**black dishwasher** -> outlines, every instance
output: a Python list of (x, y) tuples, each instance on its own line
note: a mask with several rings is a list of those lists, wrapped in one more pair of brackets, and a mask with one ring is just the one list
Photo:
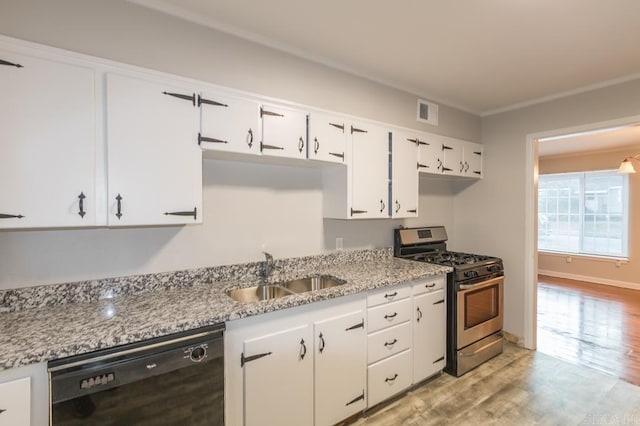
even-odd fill
[(48, 366), (50, 385), (50, 423), (55, 426), (68, 425), (224, 425), (224, 389), (223, 324), (187, 332), (49, 362)]

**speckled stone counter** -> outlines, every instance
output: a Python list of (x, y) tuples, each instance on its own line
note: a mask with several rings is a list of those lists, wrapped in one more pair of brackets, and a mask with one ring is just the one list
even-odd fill
[(241, 303), (233, 300), (226, 294), (227, 290), (259, 284), (259, 272), (263, 266), (260, 262), (185, 271), (36, 287), (0, 292), (0, 332), (0, 370), (12, 368), (107, 348), (223, 322), (347, 295), (449, 272), (448, 267), (392, 258), (390, 248), (336, 253), (282, 260), (278, 260), (270, 281), (274, 282), (316, 275), (329, 275), (347, 281), (344, 285), (313, 292), (302, 293), (272, 300), (253, 303)]

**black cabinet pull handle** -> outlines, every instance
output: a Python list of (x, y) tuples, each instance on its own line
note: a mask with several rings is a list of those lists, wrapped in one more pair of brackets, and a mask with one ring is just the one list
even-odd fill
[(361, 319), (363, 320), (359, 323), (345, 329), (345, 331), (351, 331), (359, 328), (363, 328), (364, 330), (364, 319)]
[(344, 161), (344, 153), (337, 153), (329, 152), (330, 155), (340, 158)]
[(425, 288), (432, 288), (436, 286), (436, 284), (435, 283), (431, 283), (429, 284), (425, 284)]
[(215, 101), (204, 98), (203, 98), (199, 95), (198, 94), (197, 101), (197, 105), (199, 108), (202, 104), (206, 104), (216, 106), (228, 107), (228, 105)]
[(194, 207), (193, 211), (181, 211), (169, 212), (165, 212), (164, 215), (183, 216), (193, 216), (194, 220), (198, 219), (197, 218), (197, 207)]
[(433, 303), (433, 305), (442, 304), (444, 303), (444, 299), (437, 301)]
[(388, 299), (391, 298), (392, 298), (398, 295), (397, 291), (396, 291), (393, 293), (384, 294), (386, 295), (384, 297)]
[(78, 213), (81, 218), (83, 218), (84, 217), (86, 213), (84, 210), (84, 200), (86, 197), (83, 193), (82, 191), (81, 193), (78, 197), (79, 201), (79, 211)]
[(417, 213), (417, 209), (408, 209), (407, 212), (410, 213)]
[(444, 145), (443, 143), (442, 148), (443, 152), (445, 150), (451, 150), (454, 148)]
[(355, 214), (363, 214), (368, 212), (365, 210), (358, 210), (351, 208), (351, 216), (353, 216)]
[(320, 333), (319, 336), (320, 343), (319, 352), (322, 353), (324, 351), (325, 347), (325, 341), (322, 333)]
[(419, 307), (417, 307), (417, 316), (418, 314), (416, 321), (419, 322), (423, 316), (423, 315)]
[(252, 147), (254, 138), (252, 129), (251, 128), (248, 130), (247, 137), (247, 143), (250, 149)]
[(117, 205), (117, 211), (116, 216), (119, 220), (122, 216), (122, 202), (123, 198), (119, 193), (116, 197)]
[(396, 208), (395, 212), (398, 213), (400, 209), (401, 206), (399, 202), (396, 199), (395, 204), (396, 204)]
[(443, 165), (442, 161), (438, 158), (437, 161), (438, 164), (437, 169), (439, 170), (441, 169)]
[(0, 65), (11, 66), (18, 68), (23, 68), (23, 66), (21, 64), (9, 62), (10, 61), (1, 60), (0, 58)]
[(206, 142), (217, 143), (227, 144), (228, 142), (229, 141), (217, 139), (216, 138), (204, 137), (199, 133), (198, 134), (198, 145), (201, 145), (202, 142)]
[(15, 218), (20, 219), (25, 217), (26, 216), (20, 215), (4, 214), (0, 214), (0, 219), (8, 219)]
[(319, 142), (317, 138), (314, 138), (314, 153), (317, 154), (319, 149), (319, 145), (320, 146)]
[(161, 92), (165, 95), (171, 96), (180, 99), (191, 101), (193, 106), (196, 106), (196, 98), (195, 93), (188, 95), (178, 93), (170, 92)]
[(368, 133), (368, 131), (363, 129), (359, 129), (352, 126), (351, 127), (351, 134), (356, 133)]
[(468, 162), (465, 161), (465, 167), (464, 171), (467, 172), (469, 170), (469, 166)]
[(329, 124), (329, 125), (337, 128), (343, 131), (344, 134), (344, 124), (330, 123)]
[(464, 170), (464, 164), (461, 160), (460, 162), (460, 172), (463, 172)]
[(389, 378), (385, 378), (385, 382), (394, 381), (398, 376), (397, 372), (393, 377)]
[(261, 106), (260, 111), (260, 116), (261, 118), (266, 115), (268, 116), (283, 117), (285, 116), (282, 114), (266, 110), (264, 110)]
[(358, 396), (352, 400), (346, 403), (345, 406), (348, 406), (352, 404), (361, 400), (364, 400), (365, 396), (364, 390), (363, 390), (361, 395)]
[(383, 200), (381, 198), (380, 202), (381, 206), (380, 210), (381, 214), (384, 210), (386, 206)]
[(272, 352), (265, 352), (267, 353), (263, 353), (254, 355), (247, 357), (244, 356), (244, 353), (241, 353), (241, 367), (242, 367), (248, 362), (249, 362), (268, 356), (272, 354)]
[(387, 314), (383, 317), (386, 319), (392, 319), (396, 317), (398, 315), (397, 312), (392, 313), (394, 314)]
[(397, 339), (395, 338), (390, 342), (386, 342), (385, 341), (384, 346), (392, 346), (396, 344), (397, 343)]
[(305, 339), (301, 339), (300, 343), (301, 347), (300, 359), (303, 360), (307, 352), (307, 349), (304, 340)]
[(300, 153), (302, 153), (304, 146), (304, 141), (302, 137), (300, 137), (299, 140), (298, 145), (298, 149)]
[(432, 362), (434, 363), (434, 364), (444, 360), (444, 356), (443, 356), (439, 358)]
[(418, 169), (423, 168), (429, 168), (429, 166), (424, 164), (422, 164), (418, 162), (417, 165), (417, 167)]

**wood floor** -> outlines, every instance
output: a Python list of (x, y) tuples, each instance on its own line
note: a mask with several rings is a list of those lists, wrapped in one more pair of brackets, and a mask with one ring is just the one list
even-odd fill
[(640, 424), (640, 388), (610, 375), (604, 374), (597, 370), (573, 364), (544, 354), (507, 344), (504, 353), (459, 378), (444, 374), (414, 389), (395, 401), (365, 415), (350, 424), (385, 426), (410, 425), (563, 425), (594, 424), (599, 425)]
[(538, 351), (573, 363), (590, 367), (620, 378), (633, 384), (640, 385), (640, 291), (616, 287), (550, 277), (540, 275), (538, 289), (538, 321), (537, 344)]

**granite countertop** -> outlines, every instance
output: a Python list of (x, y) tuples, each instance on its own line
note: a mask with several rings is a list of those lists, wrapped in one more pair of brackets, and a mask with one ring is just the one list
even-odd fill
[[(0, 313), (0, 370), (18, 367), (126, 344), (219, 323), (379, 288), (452, 271), (449, 267), (398, 259), (391, 256), (387, 250), (371, 256), (363, 251), (346, 258), (324, 256), (320, 261), (289, 263), (280, 260), (270, 281), (278, 281), (316, 275), (329, 275), (347, 281), (344, 285), (313, 292), (302, 293), (278, 299), (251, 303), (243, 303), (232, 300), (225, 292), (230, 289), (253, 286), (259, 283), (254, 264), (247, 264), (247, 270), (254, 274), (230, 276), (224, 274), (204, 273), (175, 275), (174, 280), (182, 281), (184, 285), (155, 287), (147, 291), (138, 283), (138, 291), (120, 294), (116, 291), (101, 292), (101, 296), (93, 300), (84, 300), (75, 295), (71, 303), (48, 303), (27, 301), (37, 306)], [(31, 297), (44, 291), (29, 289)], [(97, 285), (92, 281), (90, 288), (95, 289)]]

